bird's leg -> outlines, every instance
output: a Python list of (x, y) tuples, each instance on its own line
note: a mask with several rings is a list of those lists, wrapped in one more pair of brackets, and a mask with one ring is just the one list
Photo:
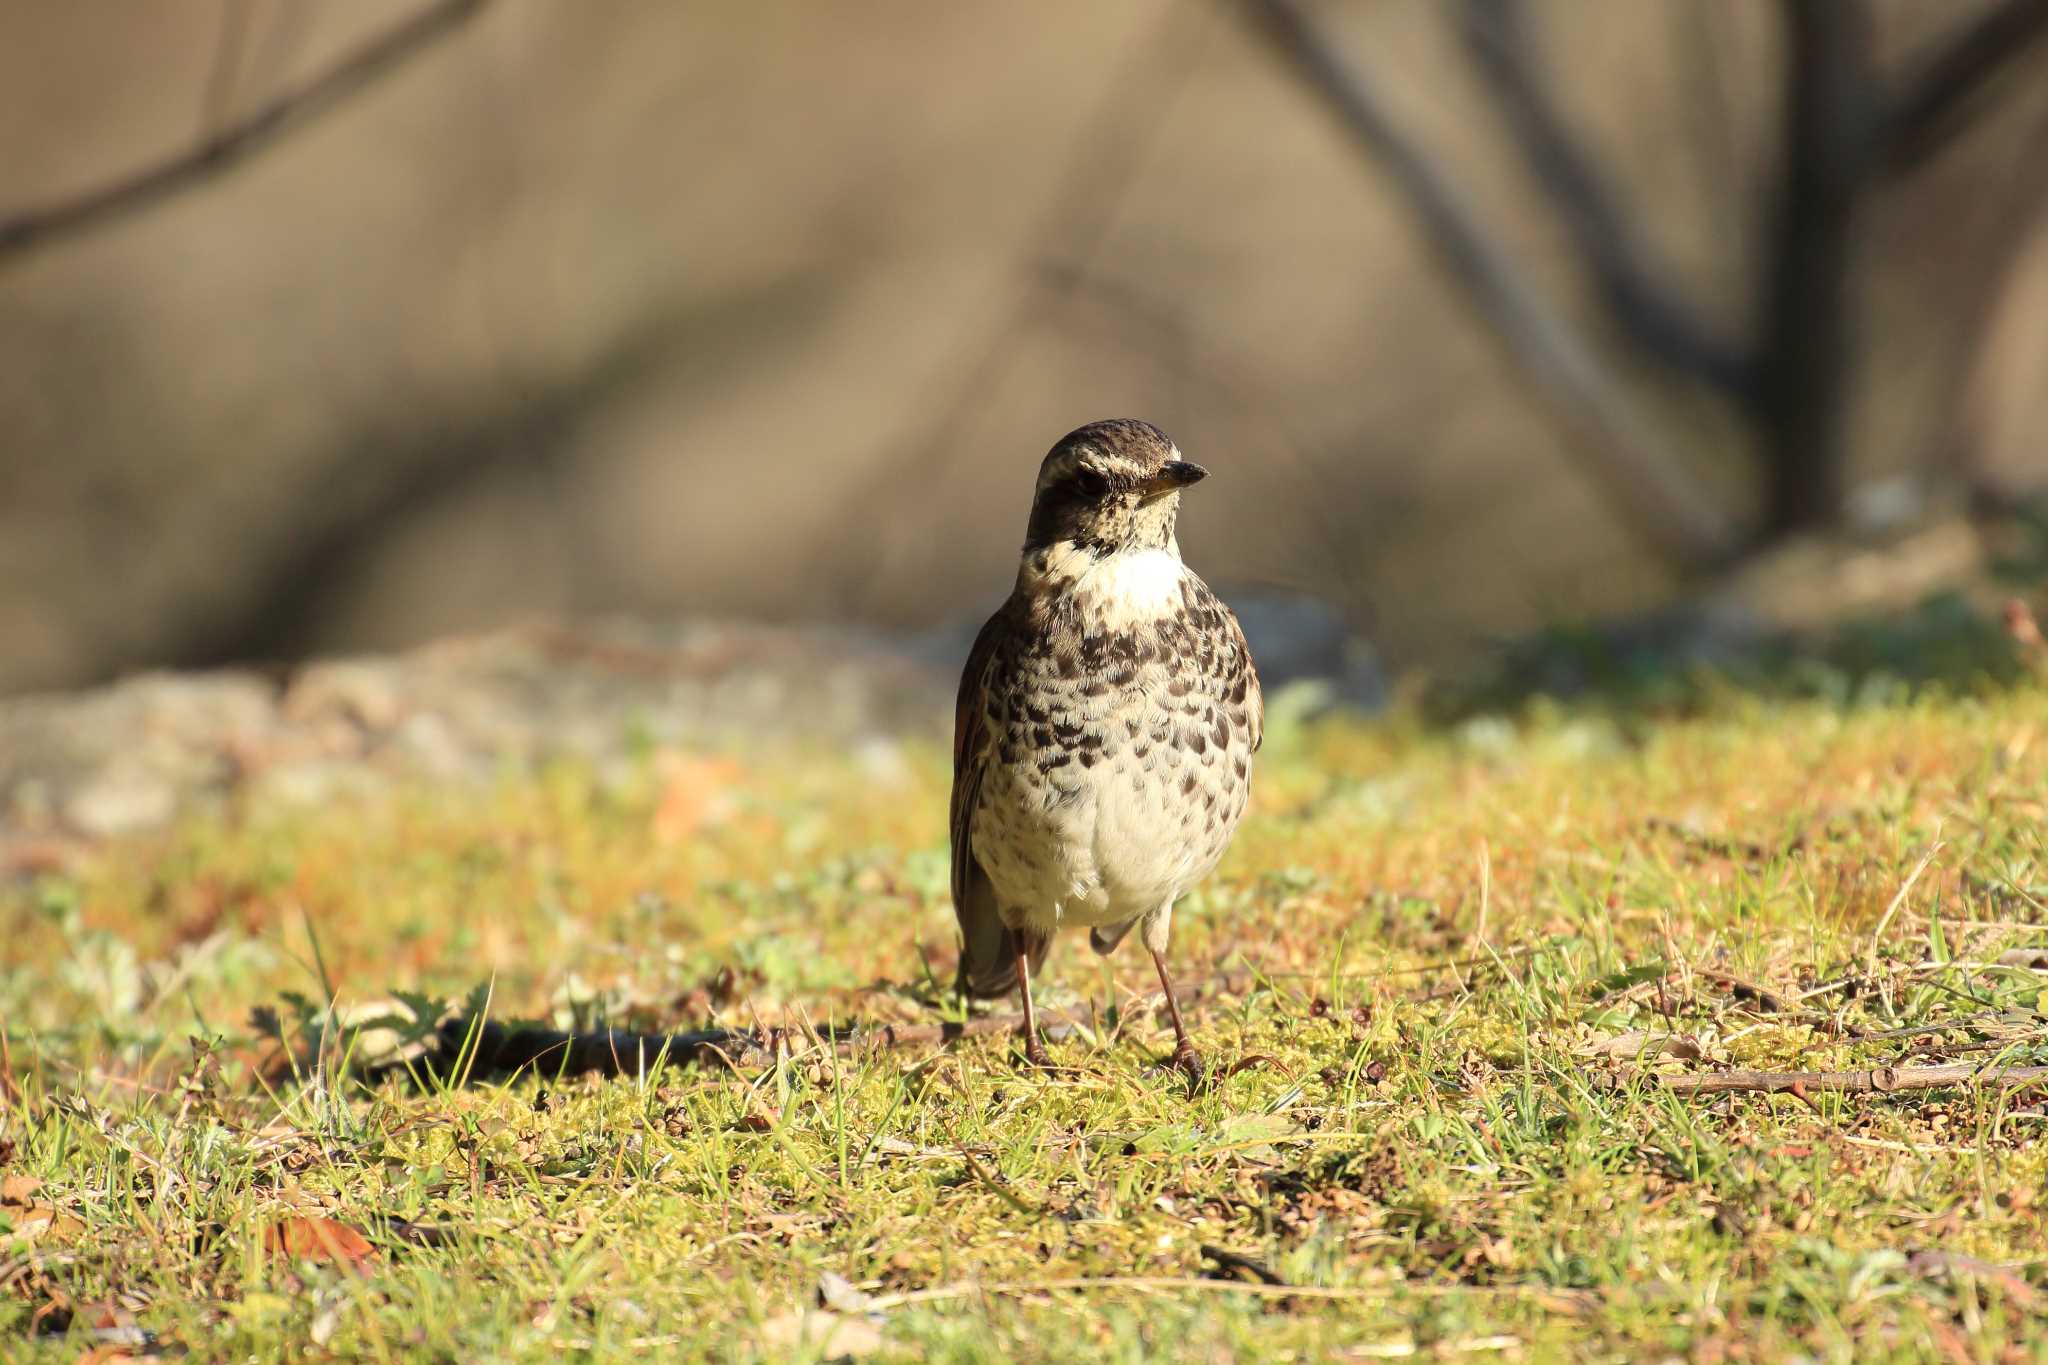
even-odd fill
[(1187, 1074), (1192, 1085), (1199, 1085), (1204, 1075), (1203, 1063), (1191, 1042), (1185, 1027), (1163, 953), (1153, 948), (1151, 953), (1164, 994), (1165, 1001), (1176, 1038), (1176, 1048), (1170, 1060), (1172, 1065)]
[(1016, 937), (1016, 957), (1023, 1018), (1022, 1023), (1023, 1051), (1027, 1064), (1038, 1069), (1053, 1069), (1052, 1064), (1043, 1047), (1037, 1028), (1031, 990), (1029, 952), (1022, 935)]

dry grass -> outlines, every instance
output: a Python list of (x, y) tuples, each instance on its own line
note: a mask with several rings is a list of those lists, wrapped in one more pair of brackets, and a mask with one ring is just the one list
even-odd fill
[[(94, 1345), (211, 1358), (798, 1358), (873, 1353), (951, 1359), (1473, 1355), (2048, 1359), (2048, 1101), (1984, 1084), (1910, 1095), (1678, 1096), (1628, 1076), (1631, 1069), (1846, 1068), (1917, 1059), (2048, 1062), (2048, 975), (2011, 950), (2048, 946), (2048, 698), (2024, 691), (1860, 708), (1731, 702), (1711, 718), (1625, 726), (1573, 714), (1445, 731), (1275, 716), (1254, 813), (1221, 875), (1184, 907), (1174, 953), (1188, 979), (1214, 982), (1196, 1026), (1213, 1057), (1275, 1056), (1196, 1097), (1154, 1065), (1168, 1045), (1144, 961), (1058, 945), (1048, 993), (1090, 1023), (1052, 1046), (1069, 1077), (1026, 1075), (1002, 1039), (837, 1059), (800, 1041), (806, 1024), (942, 1018), (953, 950), (942, 838), (945, 768), (936, 752), (763, 765), (658, 755), (623, 781), (567, 770), (481, 795), (422, 791), (379, 805), (294, 814), (248, 810), (103, 852), (71, 878), (0, 892), (7, 1098), (0, 1124), (0, 1339), (9, 1358), (72, 1359)], [(649, 1069), (610, 1079), (472, 1076), (467, 1084), (353, 1078), (393, 1034), (344, 1027), (471, 994), (497, 1019), (796, 1027), (788, 1060), (744, 1073)]]

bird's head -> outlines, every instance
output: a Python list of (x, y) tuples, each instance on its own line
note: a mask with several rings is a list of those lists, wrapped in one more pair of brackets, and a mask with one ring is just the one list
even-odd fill
[(1183, 460), (1173, 442), (1153, 424), (1133, 419), (1114, 419), (1087, 424), (1063, 437), (1045, 457), (1039, 473), (1025, 547), (1027, 553), (1070, 544), (1076, 552), (1097, 558), (1132, 550), (1173, 548), (1180, 491), (1207, 476), (1206, 469)]

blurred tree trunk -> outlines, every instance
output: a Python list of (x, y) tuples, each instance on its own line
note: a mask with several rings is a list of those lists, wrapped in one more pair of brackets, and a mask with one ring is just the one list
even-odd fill
[[(1756, 460), (1760, 515), (1745, 529), (1717, 505), (1689, 518), (1680, 504), (1714, 500), (1680, 456), (1680, 428), (1653, 421), (1531, 284), (1488, 224), (1469, 211), (1451, 166), (1427, 153), (1386, 114), (1366, 69), (1342, 56), (1296, 0), (1241, 0), (1300, 78), (1340, 116), (1413, 207), (1453, 278), (1555, 406), (1603, 438), (1577, 447), (1620, 511), (1675, 564), (1691, 570), (1714, 569), (1767, 541), (1839, 520), (1851, 488), (1850, 410), (1862, 369), (1855, 298), (1859, 221), (1887, 180), (1916, 170), (2009, 93), (2024, 56), (2048, 33), (2048, 0), (1994, 0), (1975, 9), (1895, 79), (1877, 69), (1870, 0), (1776, 0), (1783, 31), (1781, 141), (1763, 217), (1753, 336), (1732, 341), (1720, 336), (1687, 298), (1678, 273), (1661, 265), (1604, 169), (1556, 108), (1521, 0), (1465, 0), (1453, 10), (1477, 72), (1544, 196), (1557, 211), (1597, 292), (1607, 322), (1644, 359), (1727, 403), (1748, 434)], [(1941, 442), (1923, 454), (1923, 470), (1931, 479), (1954, 471)], [(1978, 344), (1982, 328), (1964, 325), (1959, 346)], [(2015, 257), (2026, 237), (2016, 231), (2006, 254)], [(2011, 274), (1992, 261), (1987, 279)]]
[(1783, 0), (1786, 34), (1781, 169), (1769, 227), (1757, 353), (1754, 415), (1766, 473), (1764, 535), (1777, 536), (1831, 520), (1839, 513), (1846, 489), (1847, 415), (1858, 360), (1849, 284), (1855, 260), (1855, 224), (1872, 103), (1869, 18), (1860, 0)]

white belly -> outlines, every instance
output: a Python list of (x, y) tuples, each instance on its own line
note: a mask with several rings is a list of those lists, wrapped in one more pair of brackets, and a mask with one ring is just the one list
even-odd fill
[[(1047, 776), (1028, 764), (1012, 770), (997, 764), (986, 776), (973, 830), (973, 845), (1007, 918), (1035, 927), (1119, 925), (1166, 907), (1212, 871), (1226, 846), (1243, 803), (1215, 786), (1228, 769), (1194, 762), (1145, 767), (1124, 754), (1112, 754), (1089, 770), (1071, 764)], [(1181, 787), (1191, 770), (1197, 780), (1192, 799)], [(1216, 792), (1214, 812), (1200, 804), (1204, 792)]]

